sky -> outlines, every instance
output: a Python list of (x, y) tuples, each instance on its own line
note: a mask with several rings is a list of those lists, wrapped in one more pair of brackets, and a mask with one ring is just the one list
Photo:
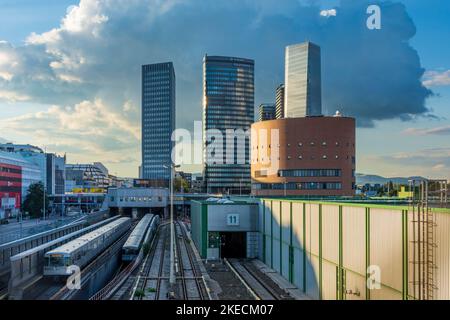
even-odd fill
[[(322, 47), (323, 110), (325, 114), (333, 114), (338, 108), (344, 115), (353, 116), (357, 119), (357, 172), (387, 176), (424, 176), (432, 178), (450, 178), (450, 24), (448, 17), (450, 2), (434, 0), (373, 1), (365, 0), (239, 0), (39, 0), (0, 0), (0, 142), (28, 143), (46, 148), (47, 152), (66, 153), (70, 163), (103, 162), (113, 174), (136, 177), (140, 160), (140, 68), (142, 64), (173, 61), (177, 80), (177, 127), (192, 130), (196, 121), (201, 121), (202, 89), (202, 59), (205, 54), (238, 56), (255, 60), (255, 105), (275, 100), (275, 87), (284, 81), (284, 49), (286, 45), (311, 40)], [(375, 3), (381, 7), (381, 30), (368, 30), (366, 7)], [(201, 166), (185, 166), (184, 170), (200, 172)]]

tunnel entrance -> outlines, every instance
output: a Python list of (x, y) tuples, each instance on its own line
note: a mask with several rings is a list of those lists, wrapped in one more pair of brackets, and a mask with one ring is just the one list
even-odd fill
[(220, 232), (221, 242), (221, 251), (220, 249), (221, 258), (246, 258), (247, 254), (247, 241), (246, 232)]
[(159, 215), (162, 219), (164, 216), (164, 208), (151, 208), (151, 213), (155, 215)]

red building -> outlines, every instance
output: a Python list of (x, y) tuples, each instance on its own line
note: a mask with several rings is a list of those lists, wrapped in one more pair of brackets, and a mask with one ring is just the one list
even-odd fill
[(337, 116), (335, 117), (316, 117), (288, 118), (259, 122), (252, 124), (252, 163), (251, 167), (252, 193), (258, 196), (353, 196), (355, 192), (355, 118)]
[(3, 163), (0, 163), (0, 217), (7, 217), (13, 212), (11, 211), (19, 210), (21, 206), (22, 180), (22, 167)]

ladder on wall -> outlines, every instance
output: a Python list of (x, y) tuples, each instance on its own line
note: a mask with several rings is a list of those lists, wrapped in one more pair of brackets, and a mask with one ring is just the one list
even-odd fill
[(447, 180), (428, 180), (416, 181), (412, 180), (410, 183), (410, 191), (412, 191), (410, 202), (412, 209), (412, 217), (410, 235), (412, 250), (409, 254), (409, 262), (412, 273), (412, 281), (409, 281), (413, 288), (410, 294), (414, 299), (423, 300), (433, 300), (437, 289), (436, 272), (437, 267), (435, 261), (437, 244), (436, 241), (436, 216), (433, 211), (433, 208), (443, 207), (448, 205), (447, 184)]

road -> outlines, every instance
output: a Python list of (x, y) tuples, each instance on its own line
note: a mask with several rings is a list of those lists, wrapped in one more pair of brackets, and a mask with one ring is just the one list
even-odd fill
[(45, 220), (36, 219), (24, 220), (22, 224), (14, 220), (9, 220), (9, 224), (4, 225), (0, 225), (0, 244), (9, 242), (38, 233), (69, 223), (79, 217), (67, 217), (62, 219), (58, 216), (52, 216)]

